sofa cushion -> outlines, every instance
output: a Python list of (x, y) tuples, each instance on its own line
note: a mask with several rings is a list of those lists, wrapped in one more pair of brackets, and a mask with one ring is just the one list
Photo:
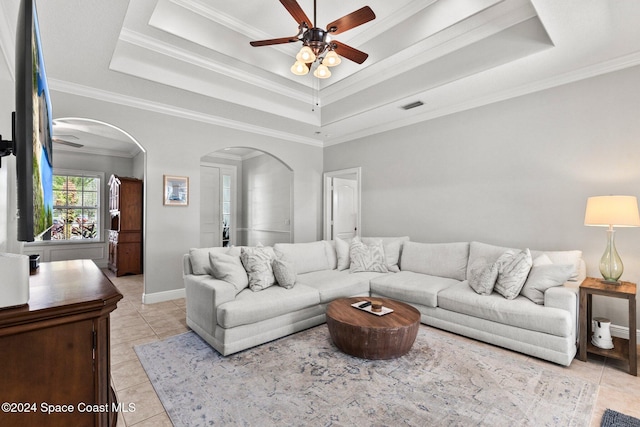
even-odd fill
[(434, 307), (438, 306), (438, 293), (442, 290), (452, 285), (460, 283), (459, 280), (423, 274), (410, 271), (402, 271), (395, 274), (388, 274), (371, 280), (370, 286), (372, 295), (382, 296), (398, 300), (422, 305), (430, 307)]
[(438, 306), (443, 309), (516, 327), (546, 333), (563, 337), (571, 336), (573, 327), (570, 313), (565, 310), (538, 305), (523, 296), (519, 296), (512, 300), (508, 300), (496, 293), (486, 296), (477, 294), (465, 281), (448, 287), (438, 293)]
[(494, 287), (495, 291), (499, 293), (508, 299), (513, 299), (518, 296), (527, 278), (532, 266), (532, 257), (529, 249), (525, 249), (519, 252), (509, 250), (499, 257), (496, 263), (498, 271), (498, 277)]
[(357, 237), (352, 240), (349, 253), (351, 262), (350, 265), (350, 273), (365, 272), (377, 272), (384, 273), (388, 272), (384, 252), (383, 246), (381, 241), (374, 242), (370, 244), (365, 244)]
[(210, 252), (209, 255), (213, 277), (219, 280), (223, 280), (232, 284), (238, 293), (247, 287), (249, 284), (247, 273), (240, 260), (239, 256), (230, 255), (217, 252)]
[(278, 257), (293, 264), (295, 267), (296, 274), (301, 274), (314, 271), (325, 270), (331, 270), (336, 268), (336, 259), (335, 250), (331, 244), (327, 241), (318, 241), (306, 243), (275, 243), (274, 249)]
[(242, 248), (240, 256), (241, 261), (248, 275), (249, 281), (249, 286), (252, 291), (261, 291), (275, 284), (275, 279), (272, 267), (272, 261), (276, 258), (273, 248), (269, 247), (257, 247), (253, 248)]
[(487, 263), (485, 259), (480, 258), (475, 261), (473, 266), (471, 266), (468, 276), (468, 282), (471, 288), (479, 294), (484, 295), (490, 295), (493, 291), (498, 275), (498, 263)]
[(400, 237), (362, 237), (361, 239), (364, 244), (370, 244), (376, 241), (381, 241), (383, 245), (387, 268), (390, 272), (396, 272), (400, 271), (399, 263), (401, 258), (402, 249), (404, 243), (411, 239), (407, 236)]
[(384, 273), (366, 273), (350, 274), (349, 271), (327, 270), (319, 271), (302, 274), (297, 276), (297, 283), (305, 285), (316, 289), (319, 293), (321, 303), (327, 303), (337, 298), (345, 297), (369, 295), (369, 282), (372, 277), (378, 277)]
[(549, 264), (547, 265), (535, 265), (532, 267), (528, 277), (520, 293), (532, 301), (537, 304), (544, 304), (544, 293), (550, 288), (563, 285), (571, 276), (574, 268), (572, 265), (561, 265)]
[(211, 265), (209, 255), (211, 253), (221, 253), (236, 256), (240, 256), (241, 247), (211, 247), (207, 248), (191, 248), (189, 252), (192, 269), (193, 274), (198, 275), (212, 275)]
[(224, 328), (232, 328), (238, 326), (252, 324), (319, 304), (319, 292), (313, 288), (299, 284), (289, 290), (279, 286), (272, 286), (260, 292), (253, 292), (248, 288), (238, 294), (234, 300), (219, 305), (216, 311), (217, 324)]
[(582, 251), (578, 250), (556, 251), (545, 251), (531, 250), (532, 257), (536, 258), (543, 254), (549, 258), (553, 264), (564, 265), (572, 265), (573, 267), (571, 275), (568, 281), (577, 281), (579, 277), (580, 267), (582, 256)]
[(405, 242), (403, 246), (401, 264), (401, 269), (418, 273), (449, 278), (459, 280), (465, 280), (467, 273), (467, 265), (469, 253), (469, 243), (465, 242), (445, 243), (427, 243)]

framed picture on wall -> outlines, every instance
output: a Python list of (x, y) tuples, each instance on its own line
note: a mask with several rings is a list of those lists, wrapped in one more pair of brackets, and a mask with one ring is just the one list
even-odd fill
[(171, 206), (188, 206), (189, 186), (189, 178), (179, 176), (163, 175), (164, 181), (164, 186), (163, 184), (164, 191), (163, 204)]

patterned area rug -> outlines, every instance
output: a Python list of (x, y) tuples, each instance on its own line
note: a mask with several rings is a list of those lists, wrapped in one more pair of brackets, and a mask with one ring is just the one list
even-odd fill
[(252, 426), (378, 426), (385, 425), (426, 426), (588, 426), (597, 391), (597, 385), (577, 378), (566, 376), (484, 345), (456, 338), (421, 325), (415, 344), (407, 355), (393, 360), (372, 361), (355, 358), (342, 353), (332, 345), (326, 324), (226, 357), (222, 356), (191, 331), (162, 341), (137, 346), (135, 350), (168, 414), (175, 426), (235, 425)]

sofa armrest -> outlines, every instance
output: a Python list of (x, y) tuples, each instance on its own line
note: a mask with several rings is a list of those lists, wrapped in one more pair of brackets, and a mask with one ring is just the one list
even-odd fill
[(573, 327), (573, 331), (576, 341), (578, 336), (578, 309), (579, 307), (578, 286), (556, 286), (558, 287), (553, 287), (546, 290), (544, 296), (544, 306), (549, 307), (562, 309), (569, 312), (572, 320)]
[(186, 294), (187, 318), (193, 322), (213, 336), (216, 326), (217, 320), (217, 307), (226, 302), (234, 300), (236, 296), (236, 289), (232, 284), (224, 281), (215, 279), (208, 275), (196, 275), (190, 274), (184, 276), (185, 290)]

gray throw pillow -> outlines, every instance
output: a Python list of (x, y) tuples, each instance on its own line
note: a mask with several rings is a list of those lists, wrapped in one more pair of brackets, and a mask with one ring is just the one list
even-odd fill
[(532, 301), (537, 304), (544, 304), (544, 294), (546, 290), (552, 287), (560, 286), (570, 279), (575, 269), (574, 265), (559, 265), (552, 264), (546, 265), (533, 266), (525, 283), (520, 293)]
[(287, 289), (291, 289), (295, 285), (296, 279), (296, 272), (293, 264), (285, 261), (281, 259), (275, 259), (272, 263), (273, 272), (278, 285)]
[(225, 281), (232, 284), (236, 290), (236, 294), (238, 293), (247, 287), (249, 283), (247, 273), (242, 264), (239, 257), (220, 253), (210, 253), (209, 255), (211, 266), (212, 274), (214, 278)]
[(382, 241), (378, 241), (368, 245), (361, 242), (359, 238), (355, 237), (351, 243), (349, 255), (350, 255), (350, 273), (361, 272), (380, 272), (387, 273), (388, 271)]
[(533, 262), (530, 251), (528, 248), (518, 252), (509, 250), (502, 254), (496, 262), (498, 269), (498, 277), (494, 289), (503, 296), (508, 299), (513, 299), (518, 296), (524, 284), (531, 269)]
[(275, 278), (273, 273), (272, 262), (276, 258), (272, 247), (255, 247), (253, 248), (242, 248), (240, 258), (245, 269), (248, 275), (249, 286), (252, 291), (259, 291), (267, 288), (275, 284)]
[(490, 295), (493, 291), (498, 275), (498, 267), (497, 263), (489, 263), (483, 258), (478, 258), (470, 268), (468, 282), (471, 288), (477, 293), (483, 295)]

